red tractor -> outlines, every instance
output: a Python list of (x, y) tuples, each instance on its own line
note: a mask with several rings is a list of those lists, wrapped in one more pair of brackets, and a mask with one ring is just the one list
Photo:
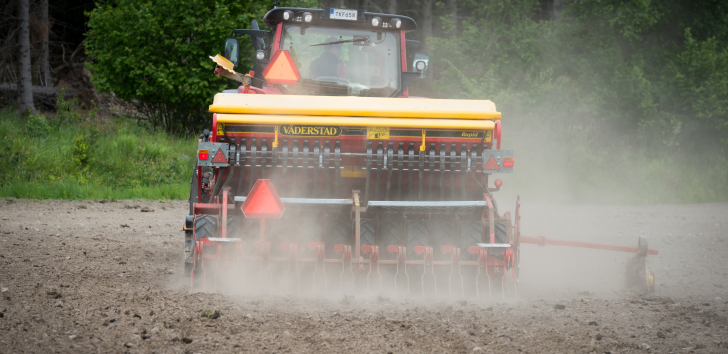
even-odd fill
[[(417, 41), (406, 40), (406, 33), (416, 30), (416, 22), (407, 16), (380, 14), (359, 10), (328, 8), (311, 9), (279, 7), (269, 11), (262, 20), (271, 30), (260, 30), (254, 20), (251, 29), (233, 30), (225, 45), (225, 56), (212, 58), (220, 65), (215, 73), (240, 82), (239, 88), (217, 94), (209, 110), (213, 114), (212, 129), (199, 136), (198, 165), (191, 185), (190, 214), (186, 219), (185, 268), (192, 278), (208, 264), (226, 264), (225, 269), (252, 268), (261, 276), (279, 278), (281, 283), (306, 289), (333, 286), (354, 290), (358, 286), (378, 291), (393, 287), (393, 291), (441, 294), (479, 295), (496, 282), (505, 295), (505, 279), (510, 278), (516, 295), (521, 242), (548, 243), (552, 241), (521, 237), (519, 203), (514, 213), (499, 211), (494, 196), (503, 183), (491, 175), (514, 172), (514, 151), (501, 149), (501, 114), (489, 100), (430, 99), (407, 97), (410, 82), (428, 75), (429, 55)], [(278, 219), (248, 219), (241, 209), (257, 182), (280, 196), (282, 216)], [(254, 70), (244, 76), (233, 71), (240, 59), (238, 36), (250, 36), (255, 50)], [(241, 277), (237, 280), (246, 285), (257, 281)], [(628, 251), (647, 253), (646, 245)]]

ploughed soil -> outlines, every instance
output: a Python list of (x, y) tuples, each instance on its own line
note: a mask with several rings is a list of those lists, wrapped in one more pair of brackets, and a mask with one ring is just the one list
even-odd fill
[(481, 353), (485, 352), (562, 353), (670, 353), (728, 353), (728, 204), (632, 206), (574, 206), (523, 204), (523, 235), (635, 246), (639, 235), (650, 236), (650, 248), (659, 249), (659, 255), (647, 257), (648, 267), (654, 272), (657, 284), (655, 293), (645, 294), (625, 288), (624, 272), (633, 255), (621, 252), (523, 244), (518, 299), (513, 296), (512, 282), (506, 284), (506, 300), (495, 291), (493, 298), (481, 291), (481, 300), (457, 297), (425, 298), (387, 293), (370, 295), (362, 291), (346, 296), (335, 289), (325, 296), (269, 291), (253, 282), (235, 284), (249, 292), (191, 291), (181, 269), (183, 218), (187, 211), (186, 202), (152, 202), (134, 201), (102, 202), (36, 201), (0, 199), (0, 353), (43, 352), (142, 352), (171, 353), (226, 352)]

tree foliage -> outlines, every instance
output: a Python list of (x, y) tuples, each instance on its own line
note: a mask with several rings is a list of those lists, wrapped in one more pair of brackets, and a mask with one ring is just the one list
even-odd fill
[[(233, 28), (249, 28), (252, 19), (260, 19), (267, 9), (259, 2), (200, 0), (181, 1), (171, 0), (117, 0), (101, 4), (89, 13), (89, 29), (86, 50), (93, 60), (87, 65), (93, 74), (93, 82), (101, 92), (112, 92), (123, 99), (135, 102), (148, 117), (152, 126), (176, 133), (195, 131), (210, 119), (206, 109), (215, 94), (229, 85), (228, 79), (214, 77), (215, 64), (208, 58), (222, 52), (223, 42)], [(251, 66), (250, 56), (243, 56), (241, 67)], [(252, 50), (250, 42), (241, 40), (242, 50)]]

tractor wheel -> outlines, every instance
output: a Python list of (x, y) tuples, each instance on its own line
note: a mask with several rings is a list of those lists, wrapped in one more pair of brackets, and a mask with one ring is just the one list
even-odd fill
[(227, 238), (233, 238), (244, 239), (244, 217), (236, 215), (227, 215)]
[(426, 246), (429, 244), (428, 239), (428, 235), (429, 231), (428, 224), (426, 220), (411, 220), (407, 222), (407, 241), (406, 245), (407, 249), (407, 259), (416, 260), (415, 246)]
[[(210, 215), (198, 215), (195, 220), (194, 224), (195, 234), (195, 242), (200, 240), (204, 238), (214, 237), (216, 230), (216, 224), (217, 222), (215, 217)], [(185, 275), (190, 275), (191, 272), (194, 266), (194, 263), (188, 263), (186, 262), (184, 266), (185, 268)], [(212, 252), (213, 250), (208, 245), (206, 251)], [(197, 255), (193, 253), (192, 257), (197, 257)]]
[(349, 220), (342, 218), (332, 218), (327, 225), (326, 239), (325, 241), (327, 258), (339, 258), (334, 250), (334, 246), (337, 244), (351, 245), (353, 250), (355, 241), (353, 233), (350, 227)]
[(376, 233), (376, 225), (374, 220), (364, 219), (360, 219), (360, 245), (376, 245), (376, 241), (375, 237)]
[(379, 237), (377, 245), (379, 246), (380, 254), (380, 259), (396, 259), (396, 254), (391, 254), (387, 251), (387, 247), (391, 245), (405, 245), (402, 235), (403, 233), (403, 218), (395, 216), (391, 217), (381, 218), (379, 226)]
[(297, 241), (299, 253), (308, 257), (316, 257), (316, 251), (308, 249), (308, 244), (311, 242), (322, 242), (323, 229), (322, 224), (320, 219), (312, 216), (303, 216), (299, 218), (298, 229), (298, 236)]
[[(486, 234), (489, 233), (489, 223), (484, 224), (483, 228), (481, 228), (481, 223), (476, 221), (468, 221), (460, 223), (461, 249), (461, 254), (467, 254), (467, 250), (469, 246), (475, 246), (479, 243), (482, 243), (481, 236), (482, 230), (485, 230)], [(506, 243), (508, 242), (507, 238), (506, 225), (501, 223), (495, 223), (495, 243)], [(504, 249), (489, 249), (488, 254), (493, 255), (502, 253)], [(489, 238), (488, 234), (485, 238)], [(489, 244), (489, 240), (485, 242)]]
[(456, 235), (456, 226), (453, 217), (447, 216), (440, 218), (433, 218), (431, 227), (432, 231), (433, 248), (435, 256), (435, 259), (444, 260), (450, 260), (450, 255), (441, 253), (440, 248), (443, 246), (456, 246), (460, 243)]

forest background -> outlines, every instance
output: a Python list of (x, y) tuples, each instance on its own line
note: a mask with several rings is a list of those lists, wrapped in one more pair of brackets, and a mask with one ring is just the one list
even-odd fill
[[(429, 77), (413, 84), (411, 95), (439, 98), (490, 99), (503, 114), (504, 148), (516, 149), (517, 173), (503, 178), (505, 192), (556, 202), (633, 203), (711, 202), (728, 200), (728, 3), (719, 1), (579, 0), (361, 0), (313, 1), (284, 1), (282, 6), (314, 6), (352, 8), (410, 16), (418, 22), (418, 31), (406, 36), (423, 42), (432, 57)], [(205, 109), (216, 92), (234, 85), (230, 80), (214, 77), (208, 56), (220, 53), (231, 28), (249, 28), (252, 19), (260, 20), (272, 1), (245, 2), (148, 0), (78, 1), (11, 0), (1, 5), (0, 38), (0, 105), (7, 107), (0, 116), (0, 196), (51, 198), (187, 198), (195, 137), (211, 120)], [(27, 54), (35, 99), (30, 107), (16, 91), (22, 90), (20, 70), (23, 65), (22, 23), (29, 24)], [(48, 99), (41, 87), (71, 91), (73, 99)], [(236, 70), (244, 73), (253, 63), (247, 59)], [(25, 3), (29, 6), (27, 22), (20, 13)], [(244, 41), (247, 58), (252, 59), (252, 47)]]

